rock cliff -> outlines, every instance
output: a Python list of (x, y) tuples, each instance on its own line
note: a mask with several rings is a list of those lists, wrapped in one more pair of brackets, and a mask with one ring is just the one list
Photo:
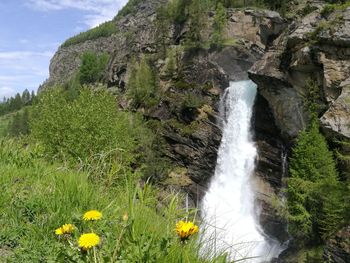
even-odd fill
[[(180, 87), (164, 74), (166, 61), (157, 58), (154, 65), (159, 73), (161, 89), (163, 93), (161, 101), (158, 106), (151, 109), (143, 109), (145, 116), (161, 121), (164, 127), (163, 133), (168, 145), (165, 153), (178, 166), (186, 168), (185, 175), (189, 177), (189, 185), (192, 193), (200, 196), (208, 178), (212, 175), (215, 167), (217, 150), (221, 137), (221, 131), (217, 124), (218, 110), (218, 104), (222, 91), (227, 87), (230, 80), (239, 80), (248, 79), (247, 70), (258, 60), (263, 56), (265, 48), (273, 41), (286, 26), (286, 22), (282, 19), (278, 13), (270, 11), (245, 9), (247, 10), (229, 10), (227, 16), (228, 21), (224, 31), (225, 38), (231, 40), (232, 44), (226, 45), (223, 49), (201, 50), (193, 52), (181, 50), (179, 55), (183, 69), (182, 81), (187, 88)], [(116, 19), (115, 22), (118, 32), (109, 37), (100, 38), (65, 47), (61, 47), (52, 58), (50, 68), (50, 77), (44, 86), (54, 85), (73, 76), (79, 67), (82, 53), (90, 50), (97, 53), (108, 52), (111, 57), (106, 77), (110, 87), (124, 92), (129, 72), (131, 58), (140, 57), (145, 54), (156, 56), (161, 48), (156, 23), (156, 11), (160, 4), (164, 4), (167, 0), (154, 0), (141, 2), (134, 13)], [(277, 179), (270, 177), (274, 184), (280, 185), (280, 147), (280, 143), (262, 136), (257, 135), (261, 147), (261, 164), (258, 169), (261, 176), (266, 169), (272, 169), (274, 174), (278, 174)], [(180, 29), (170, 24), (165, 42), (168, 47), (175, 49), (183, 45), (188, 28), (185, 23)], [(179, 105), (181, 101), (188, 94), (192, 94), (203, 99), (206, 107), (196, 110), (192, 113), (181, 112)], [(181, 127), (175, 124), (192, 124), (190, 131), (185, 134), (180, 131)], [(208, 20), (212, 23), (213, 12), (208, 15)]]
[[(261, 107), (265, 110), (269, 108), (272, 115), (267, 122), (272, 129), (271, 123), (275, 124), (274, 133), (270, 130), (264, 130), (263, 135), (271, 134), (270, 140), (276, 141), (272, 145), (284, 145), (287, 151), (300, 131), (308, 126), (309, 118), (307, 105), (308, 97), (313, 95), (309, 85), (310, 81), (318, 88), (317, 92), (320, 96), (318, 111), (322, 130), (330, 142), (337, 140), (348, 140), (350, 136), (349, 129), (350, 125), (350, 99), (349, 95), (350, 83), (350, 8), (345, 5), (341, 7), (328, 10), (324, 2), (320, 1), (307, 1), (310, 6), (308, 14), (292, 21), (287, 28), (266, 50), (264, 55), (249, 71), (249, 76), (258, 86), (260, 97), (257, 104), (259, 108), (259, 100), (266, 105)], [(343, 240), (348, 234), (348, 230), (344, 229), (328, 241), (323, 257), (332, 262), (347, 262), (349, 255), (349, 245)], [(289, 252), (287, 250), (280, 262), (296, 262), (295, 258), (288, 256)], [(263, 202), (263, 206), (268, 212), (272, 209), (269, 198), (261, 198)], [(260, 177), (265, 177), (271, 186), (276, 186), (274, 181), (267, 177), (270, 173), (265, 171)], [(264, 223), (265, 213), (261, 217), (262, 222), (269, 227), (276, 217)], [(264, 127), (258, 122), (256, 129), (259, 135), (259, 127)], [(259, 161), (259, 165), (264, 165), (266, 161)], [(265, 146), (259, 145), (259, 149), (263, 150)], [(272, 176), (272, 179), (278, 178), (278, 174)], [(349, 168), (341, 167), (344, 171)], [(262, 115), (258, 119), (263, 120)], [(276, 167), (282, 167), (278, 163)], [(271, 154), (271, 149), (267, 150)], [(267, 213), (267, 217), (271, 214)]]
[[(190, 194), (193, 201), (197, 202), (205, 191), (207, 183), (215, 168), (218, 147), (221, 139), (221, 130), (218, 124), (218, 107), (221, 94), (231, 81), (248, 79), (248, 75), (258, 86), (258, 90), (253, 123), (258, 154), (255, 185), (257, 193), (257, 204), (261, 209), (260, 221), (266, 233), (284, 242), (288, 239), (285, 223), (278, 215), (276, 208), (271, 205), (275, 197), (279, 195), (287, 169), (287, 156), (289, 148), (299, 131), (307, 126), (309, 118), (305, 105), (308, 93), (306, 82), (310, 79), (320, 87), (322, 93), (320, 116), (323, 130), (329, 137), (350, 138), (350, 96), (350, 9), (340, 9), (328, 13), (322, 12), (324, 4), (319, 1), (311, 1), (312, 11), (300, 19), (288, 23), (278, 13), (266, 10), (240, 9), (229, 9), (227, 13), (227, 21), (223, 35), (229, 42), (222, 48), (185, 49), (185, 37), (189, 29), (186, 23), (179, 25), (169, 24), (162, 42), (159, 38), (161, 34), (157, 25), (157, 8), (168, 0), (149, 0), (140, 2), (134, 12), (113, 20), (118, 31), (109, 37), (99, 38), (60, 48), (52, 59), (50, 67), (50, 77), (43, 87), (52, 86), (72, 77), (79, 68), (81, 55), (87, 51), (110, 54), (110, 60), (105, 79), (110, 89), (122, 94), (126, 92), (131, 60), (146, 55), (152, 58), (154, 70), (158, 73), (161, 96), (159, 104), (153, 107), (137, 109), (147, 118), (157, 121), (161, 127), (163, 137), (166, 143), (163, 150), (164, 154), (173, 164), (173, 168), (162, 182), (168, 187), (187, 190)], [(166, 71), (168, 59), (161, 56), (162, 45), (176, 51), (177, 67), (181, 67), (181, 76), (169, 76)], [(199, 107), (183, 107), (184, 101), (190, 96), (199, 98), (201, 102)], [(128, 109), (128, 102), (125, 98), (120, 100), (120, 108)], [(209, 12), (208, 23), (213, 23), (214, 12)], [(335, 245), (330, 243), (327, 253), (333, 253)], [(206, 29), (205, 35), (211, 36), (211, 29)]]
[(314, 11), (307, 15), (299, 21), (293, 22), (288, 28), (273, 44), (267, 51), (263, 58), (249, 71), (250, 76), (259, 86), (260, 93), (268, 102), (273, 112), (276, 124), (286, 139), (294, 138), (301, 129), (305, 128), (309, 117), (306, 111), (305, 102), (309, 93), (306, 83), (308, 79), (314, 80), (321, 89), (323, 108), (320, 117), (323, 129), (329, 136), (333, 136), (350, 138), (349, 127), (349, 106), (348, 99), (350, 75), (349, 59), (350, 49), (349, 43), (350, 39), (350, 9), (338, 10), (329, 14), (324, 14), (321, 6)]

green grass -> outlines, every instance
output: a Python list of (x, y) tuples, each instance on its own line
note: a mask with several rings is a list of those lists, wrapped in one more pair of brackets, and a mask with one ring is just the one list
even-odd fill
[[(106, 187), (103, 181), (89, 181), (88, 174), (68, 169), (58, 164), (49, 164), (41, 159), (41, 150), (39, 146), (24, 147), (22, 143), (1, 140), (0, 145), (0, 183), (2, 190), (0, 194), (0, 204), (2, 208), (0, 219), (0, 252), (3, 262), (209, 262), (199, 257), (199, 246), (195, 236), (187, 242), (182, 244), (174, 231), (177, 220), (187, 217), (192, 221), (195, 217), (195, 210), (187, 214), (181, 206), (182, 200), (177, 194), (167, 194), (160, 198), (159, 190), (147, 184), (139, 186), (138, 181), (128, 176), (122, 177), (116, 187)], [(96, 250), (84, 254), (79, 250), (77, 240), (81, 233), (91, 232), (92, 231), (101, 236), (101, 244)], [(72, 223), (77, 229), (68, 240), (60, 239), (55, 235), (54, 230), (66, 223)], [(103, 218), (99, 221), (91, 223), (82, 221), (82, 213), (92, 209), (97, 209), (103, 213)], [(128, 221), (123, 221), (121, 216), (126, 213), (130, 216)]]

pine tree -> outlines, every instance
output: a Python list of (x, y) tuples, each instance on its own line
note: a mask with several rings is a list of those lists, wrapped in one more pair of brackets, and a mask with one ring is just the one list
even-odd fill
[(22, 94), (22, 102), (25, 106), (26, 105), (30, 102), (31, 99), (30, 96), (30, 92), (26, 89), (25, 89)]
[(216, 8), (216, 12), (214, 18), (214, 22), (213, 29), (214, 29), (211, 40), (211, 44), (215, 46), (222, 46), (224, 41), (223, 36), (223, 31), (225, 27), (226, 21), (226, 10), (222, 4), (223, 3), (218, 3)]
[(159, 97), (158, 96), (158, 86), (156, 83), (155, 74), (154, 74), (145, 57), (143, 57), (139, 63), (134, 61), (131, 67), (131, 71), (128, 82), (128, 90), (127, 94), (133, 101), (134, 107), (138, 107), (143, 106), (150, 107), (154, 105), (158, 102)]
[(157, 13), (157, 19), (156, 21), (158, 41), (161, 45), (161, 52), (162, 58), (166, 56), (167, 41), (169, 34), (169, 25), (170, 27), (168, 9), (162, 5), (158, 8)]
[[(309, 129), (300, 133), (297, 139), (290, 162), (290, 176), (287, 189), (289, 217), (289, 229), (291, 234), (295, 237), (306, 242), (313, 240), (314, 241), (320, 240), (322, 236), (327, 236), (330, 231), (334, 229), (334, 225), (330, 224), (332, 218), (342, 218), (343, 209), (340, 205), (341, 202), (338, 197), (337, 190), (339, 185), (335, 162), (332, 153), (328, 148), (327, 142), (323, 136), (319, 131), (319, 126), (316, 118), (313, 118)], [(324, 195), (325, 191), (329, 194)]]
[(190, 46), (199, 47), (203, 44), (202, 32), (206, 28), (207, 24), (206, 24), (209, 6), (207, 1), (199, 0), (192, 0), (190, 5), (189, 6), (189, 29), (188, 33), (187, 38), (188, 43)]

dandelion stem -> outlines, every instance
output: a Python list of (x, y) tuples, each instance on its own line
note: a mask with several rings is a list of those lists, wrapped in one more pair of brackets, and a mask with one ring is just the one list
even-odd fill
[(112, 255), (111, 262), (114, 262), (114, 260), (119, 250), (120, 243), (123, 235), (124, 235), (124, 232), (127, 226), (125, 225), (122, 229), (118, 238), (117, 239), (116, 245)]
[(96, 253), (96, 249), (94, 246), (93, 250), (94, 254), (94, 262), (97, 263), (97, 257)]

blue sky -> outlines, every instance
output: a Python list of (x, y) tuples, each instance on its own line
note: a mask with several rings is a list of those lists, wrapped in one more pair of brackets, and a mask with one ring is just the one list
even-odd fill
[(79, 33), (95, 26), (114, 17), (127, 0), (0, 0), (0, 99), (11, 96), (26, 89), (36, 91), (39, 85), (48, 77), (49, 61), (61, 43), (68, 38)]

